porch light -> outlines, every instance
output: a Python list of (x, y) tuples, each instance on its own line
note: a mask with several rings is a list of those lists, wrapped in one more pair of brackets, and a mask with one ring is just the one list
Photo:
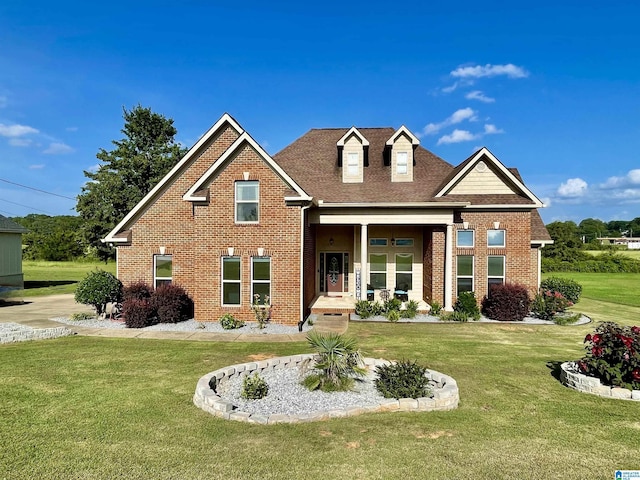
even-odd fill
[(332, 246), (334, 245), (334, 241), (333, 237), (330, 237), (329, 241), (329, 245)]
[(396, 241), (395, 238), (392, 237), (391, 240), (391, 246), (395, 246)]

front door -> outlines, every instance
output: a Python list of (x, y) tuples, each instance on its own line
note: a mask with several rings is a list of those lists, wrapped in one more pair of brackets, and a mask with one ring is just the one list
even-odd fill
[(326, 289), (327, 293), (341, 293), (343, 290), (344, 279), (343, 260), (343, 253), (327, 253), (325, 258), (326, 258), (325, 270), (326, 274)]

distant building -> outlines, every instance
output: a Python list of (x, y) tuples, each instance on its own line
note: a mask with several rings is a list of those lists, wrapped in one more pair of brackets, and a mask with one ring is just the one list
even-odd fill
[(600, 242), (603, 245), (626, 245), (628, 249), (640, 249), (640, 237), (598, 237), (596, 240)]

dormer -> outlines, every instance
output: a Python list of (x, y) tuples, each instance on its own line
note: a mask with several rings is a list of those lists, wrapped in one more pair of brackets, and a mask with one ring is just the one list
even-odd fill
[(386, 148), (389, 149), (389, 157), (391, 169), (391, 182), (413, 182), (413, 168), (415, 164), (414, 151), (417, 146), (420, 143), (417, 137), (414, 135), (403, 125), (398, 129), (386, 143)]
[(369, 143), (363, 135), (353, 126), (344, 136), (339, 139), (337, 143), (338, 153), (338, 163), (342, 170), (342, 179), (343, 183), (362, 183), (364, 179), (364, 167), (368, 165), (368, 151)]

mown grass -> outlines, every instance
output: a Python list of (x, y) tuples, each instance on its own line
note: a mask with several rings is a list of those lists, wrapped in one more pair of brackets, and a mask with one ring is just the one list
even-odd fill
[(582, 356), (582, 340), (594, 325), (562, 327), (550, 326), (478, 324), (380, 324), (355, 323), (348, 328), (367, 356), (416, 360), (457, 379), (461, 397), (459, 409), (449, 412), (372, 414), (309, 424), (262, 426), (220, 420), (192, 406), (192, 394), (199, 376), (220, 367), (264, 356), (292, 354), (309, 351), (304, 343), (280, 344), (216, 343), (75, 337), (0, 346), (0, 445), (0, 478), (254, 479), (343, 479), (481, 478), (486, 479), (569, 479), (612, 478), (616, 469), (638, 469), (637, 453), (640, 448), (639, 404), (606, 399), (570, 390), (559, 383), (556, 370), (558, 363)]
[(11, 296), (28, 297), (61, 294), (74, 293), (78, 282), (86, 276), (86, 274), (96, 269), (104, 270), (114, 274), (116, 273), (116, 266), (115, 262), (106, 263), (97, 261), (93, 262), (86, 261), (64, 262), (32, 261), (25, 260), (23, 263), (23, 269), (25, 284), (25, 289), (12, 292)]
[[(640, 260), (640, 250), (617, 249), (612, 251), (612, 252), (616, 254), (620, 254), (631, 258)], [(593, 256), (598, 256), (604, 253), (608, 253), (608, 250), (585, 250), (585, 252)]]
[(582, 285), (583, 289), (582, 298), (587, 299), (612, 303), (621, 305), (636, 306), (640, 306), (640, 295), (636, 294), (640, 291), (640, 274), (636, 273), (590, 273), (568, 272), (553, 272), (544, 275), (544, 279), (552, 276), (573, 279)]

